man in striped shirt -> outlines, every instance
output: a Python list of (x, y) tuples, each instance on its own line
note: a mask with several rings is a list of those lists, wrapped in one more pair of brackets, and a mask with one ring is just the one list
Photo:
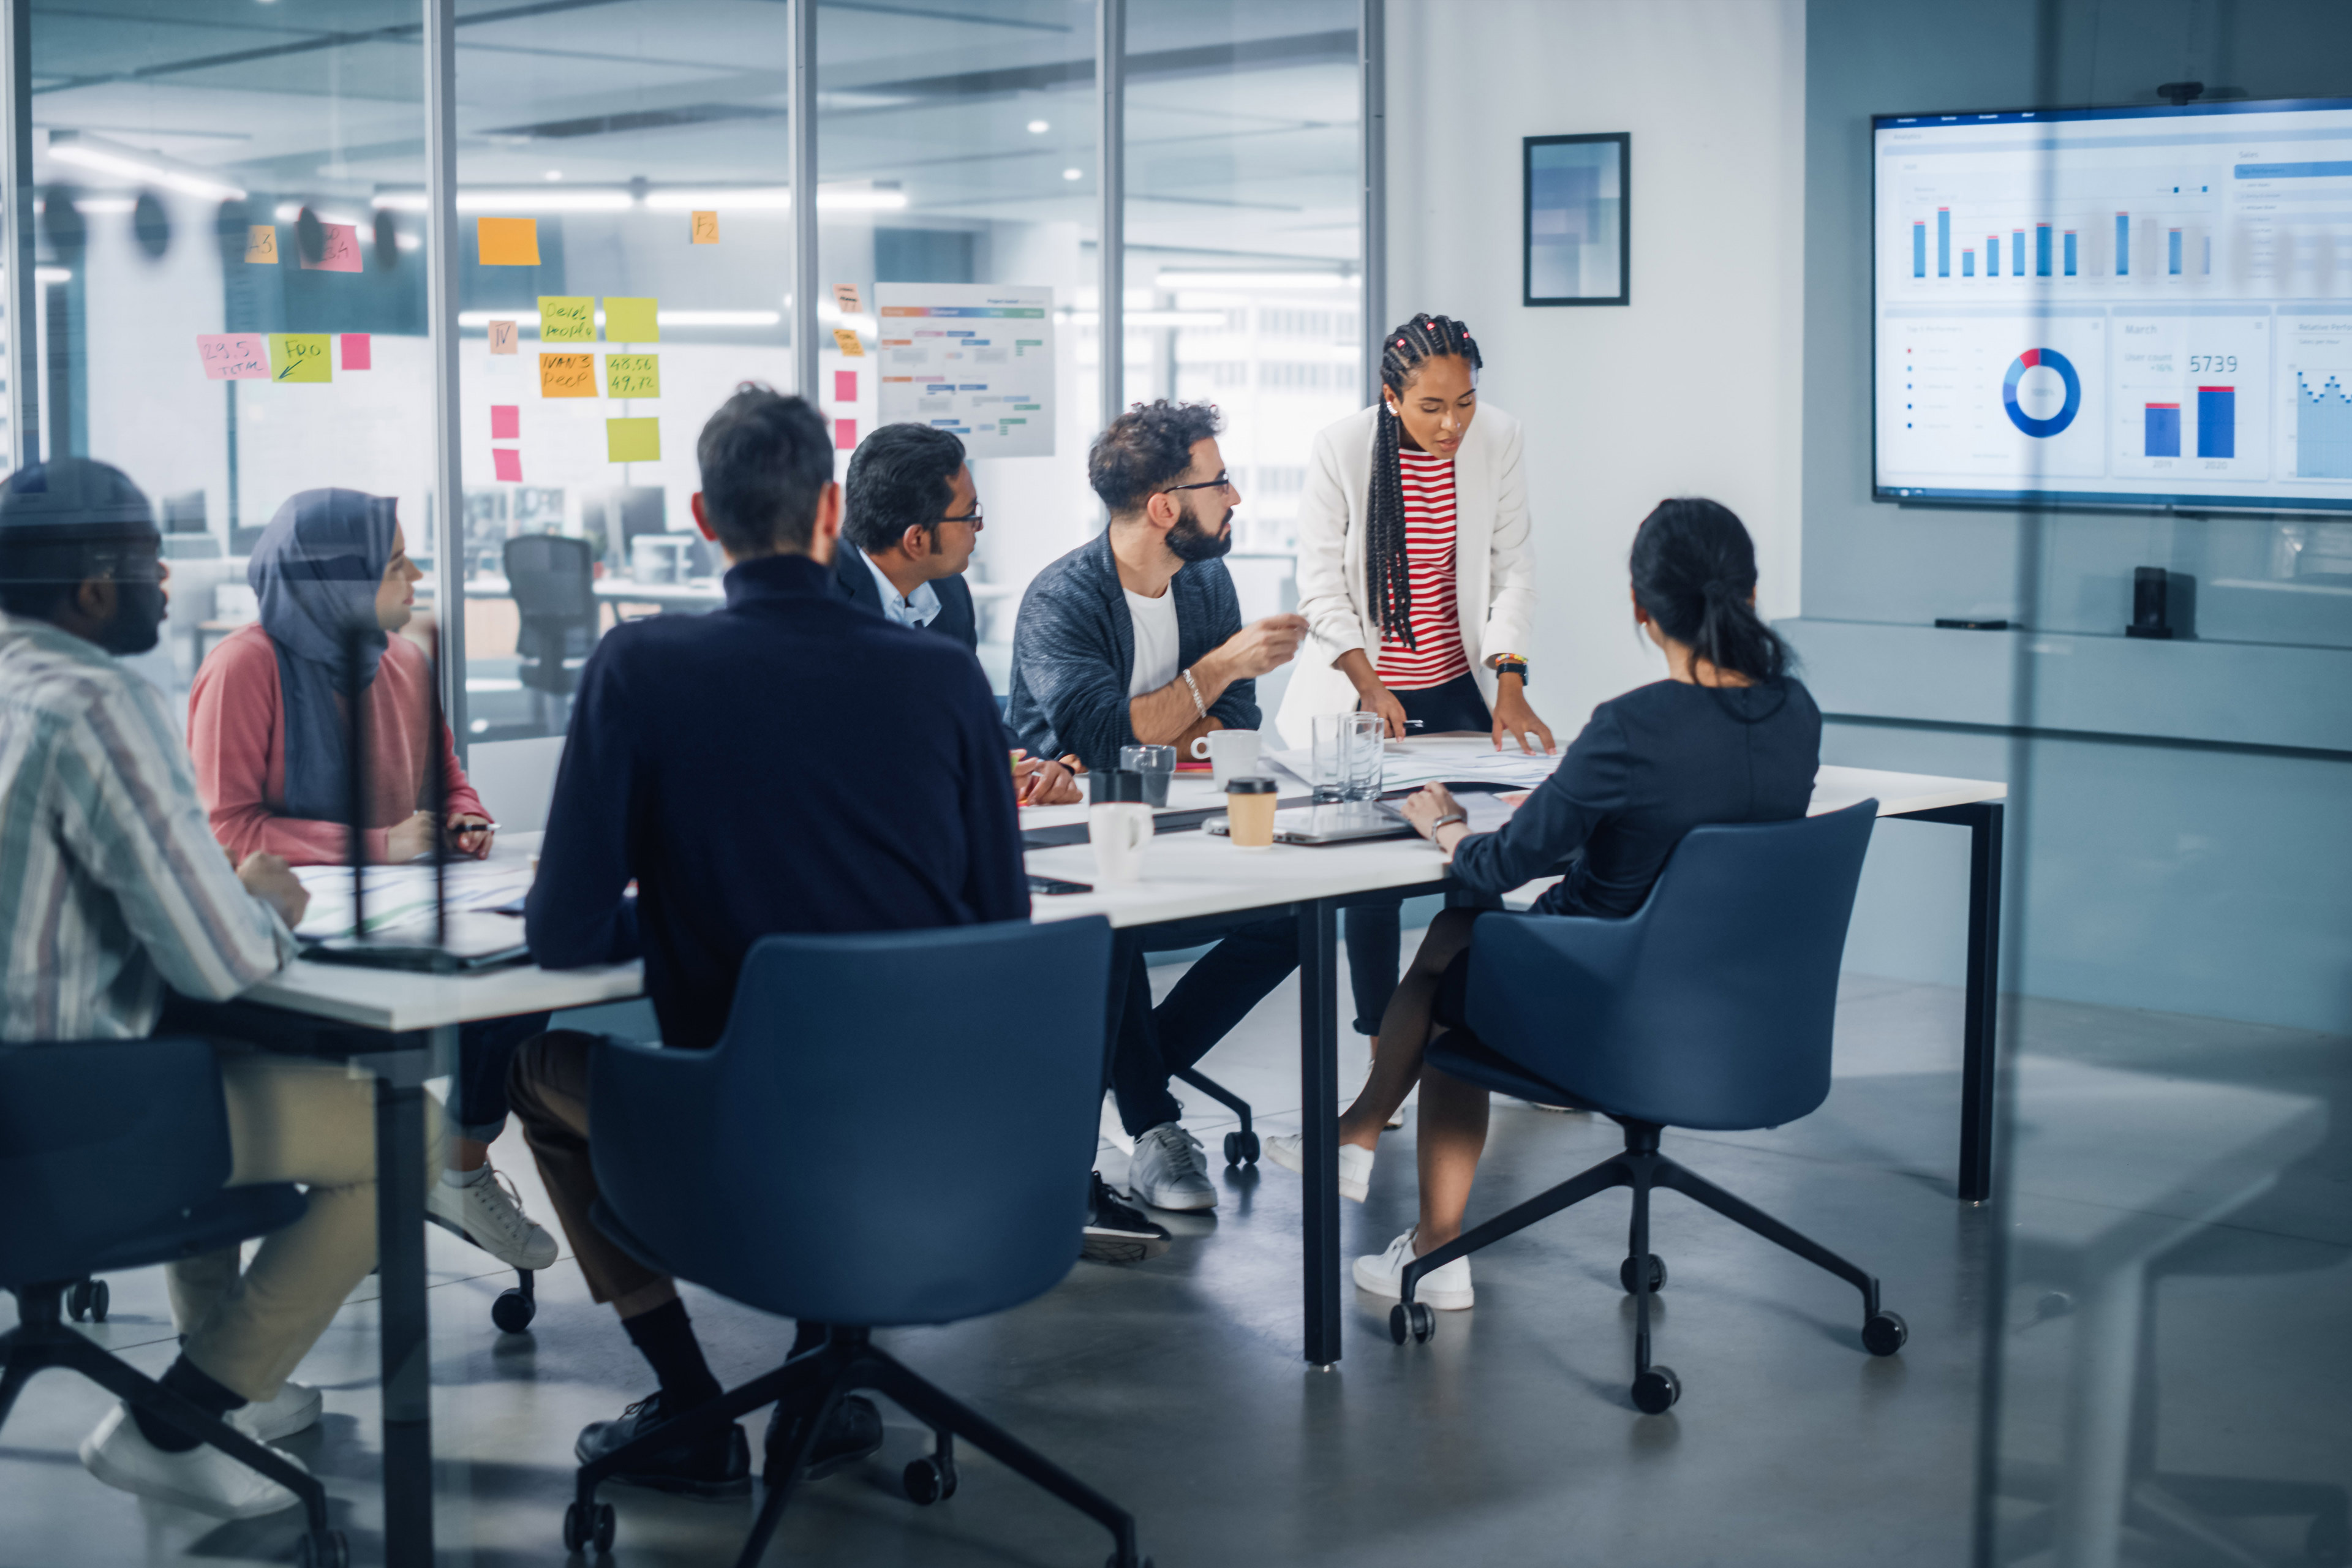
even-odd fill
[[(0, 489), (0, 1042), (67, 1041), (146, 1037), (164, 1016), (167, 986), (197, 1001), (226, 1001), (289, 962), (308, 895), (281, 858), (256, 854), (233, 869), (212, 836), (184, 741), (162, 694), (117, 659), (154, 647), (166, 602), (160, 541), (146, 498), (117, 468), (70, 458), (17, 471)], [(233, 1156), (229, 1184), (296, 1182), (310, 1189), (305, 1217), (268, 1237), (242, 1273), (236, 1247), (172, 1265), (167, 1283), (184, 1348), (162, 1382), (257, 1439), (281, 1438), (317, 1421), (318, 1393), (287, 1379), (375, 1258), (372, 1087), (336, 1066), (223, 1047), (220, 1055)], [(152, 1416), (118, 1405), (82, 1445), (83, 1464), (108, 1485), (224, 1518), (248, 1518), (296, 1505), (296, 1496)]]

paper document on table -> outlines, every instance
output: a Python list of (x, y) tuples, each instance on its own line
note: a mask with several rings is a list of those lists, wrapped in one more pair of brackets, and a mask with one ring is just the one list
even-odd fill
[[(399, 927), (432, 925), (435, 908), (435, 877), (430, 865), (372, 866), (365, 870), (366, 927), (371, 933)], [(446, 906), (451, 914), (490, 912), (511, 904), (528, 893), (534, 876), (529, 858), (517, 858), (451, 865), (446, 868)], [(312, 897), (297, 935), (320, 938), (349, 933), (352, 922), (352, 874), (348, 866), (298, 867), (296, 873)]]
[[(1515, 747), (1498, 752), (1487, 739), (1465, 738), (1392, 741), (1384, 744), (1382, 783), (1384, 790), (1415, 787), (1429, 783), (1462, 782), (1529, 787), (1548, 780), (1560, 761), (1557, 755), (1524, 753)], [(1268, 759), (1302, 780), (1311, 780), (1311, 760), (1307, 749), (1294, 749), (1266, 753)]]

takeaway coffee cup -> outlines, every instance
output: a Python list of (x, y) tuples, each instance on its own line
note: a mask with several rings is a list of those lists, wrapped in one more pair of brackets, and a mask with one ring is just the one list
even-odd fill
[(1145, 781), (1139, 773), (1118, 770), (1101, 770), (1089, 775), (1088, 834), (1100, 884), (1130, 884), (1140, 880), (1144, 852), (1154, 834), (1151, 808), (1145, 803)]
[(1261, 849), (1272, 847), (1277, 790), (1276, 780), (1263, 776), (1238, 776), (1226, 783), (1228, 834), (1232, 845), (1242, 849)]

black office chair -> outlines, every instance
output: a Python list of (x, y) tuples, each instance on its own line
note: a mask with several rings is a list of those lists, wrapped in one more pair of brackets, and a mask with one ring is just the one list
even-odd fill
[(1624, 1152), (1423, 1256), (1405, 1268), (1391, 1336), (1424, 1342), (1435, 1329), (1432, 1310), (1414, 1300), (1417, 1283), (1433, 1270), (1615, 1185), (1633, 1189), (1628, 1255), (1619, 1279), (1638, 1303), (1633, 1401), (1646, 1414), (1663, 1413), (1679, 1399), (1680, 1378), (1651, 1362), (1650, 1297), (1666, 1283), (1665, 1261), (1649, 1250), (1649, 1197), (1654, 1187), (1669, 1187), (1856, 1286), (1864, 1299), (1863, 1344), (1874, 1356), (1894, 1355), (1908, 1338), (1904, 1320), (1881, 1307), (1879, 1282), (1853, 1264), (1659, 1152), (1665, 1126), (1725, 1131), (1777, 1127), (1813, 1111), (1829, 1093), (1837, 984), (1847, 927), (1878, 804), (1870, 800), (1832, 814), (1781, 823), (1699, 826), (1684, 837), (1642, 910), (1627, 920), (1490, 915), (1475, 923), (1468, 966), (1465, 1028), (1432, 1041), (1427, 1065), (1469, 1082), (1537, 1102), (1601, 1112), (1624, 1127)]
[(224, 1187), (232, 1168), (226, 1110), (214, 1049), (199, 1038), (25, 1043), (0, 1047), (0, 1286), (17, 1297), (19, 1321), (0, 1341), (0, 1425), (32, 1376), (52, 1366), (78, 1372), (134, 1406), (154, 1414), (292, 1491), (301, 1500), (308, 1525), (298, 1552), (303, 1568), (346, 1568), (350, 1557), (343, 1534), (330, 1528), (323, 1486), (316, 1478), (131, 1366), (60, 1321), (68, 1291), (94, 1274), (141, 1268), (200, 1255), (280, 1229), (302, 1216), (307, 1200), (290, 1183)]
[[(1097, 919), (862, 934), (767, 936), (747, 956), (723, 1040), (705, 1052), (606, 1041), (592, 1061), (597, 1226), (644, 1264), (767, 1312), (828, 1326), (825, 1342), (581, 1468), (563, 1532), (568, 1550), (610, 1550), (615, 1520), (595, 1489), (644, 1454), (699, 1438), (780, 1399), (808, 1412), (793, 1453), (780, 1464), (738, 1564), (757, 1564), (814, 1442), (842, 1397), (859, 1388), (879, 1392), (934, 1429), (935, 1452), (907, 1466), (902, 1483), (915, 1503), (943, 1501), (958, 1489), (953, 1441), (959, 1436), (1105, 1526), (1117, 1542), (1111, 1568), (1139, 1568), (1133, 1518), (1121, 1509), (891, 1356), (871, 1340), (875, 1327), (954, 1322), (1014, 1307), (1055, 1287), (1075, 1265), (1098, 1121), (1100, 1040), (1087, 1030), (1031, 1028), (1030, 1018), (1101, 1016), (1106, 1002), (1112, 938)], [(976, 1147), (961, 1129), (1017, 1124), (1022, 1135)]]
[(509, 539), (504, 545), (503, 566), (520, 618), (517, 651), (520, 661), (518, 675), (524, 688), (533, 693), (541, 728), (559, 732), (582, 668), (600, 633), (600, 609), (593, 593), (593, 551), (585, 540), (553, 534), (528, 534)]

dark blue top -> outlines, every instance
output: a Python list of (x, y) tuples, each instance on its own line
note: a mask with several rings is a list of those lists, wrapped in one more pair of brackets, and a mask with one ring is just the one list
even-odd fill
[(526, 921), (534, 960), (553, 969), (645, 958), (646, 984), (667, 1046), (706, 1048), (721, 1036), (742, 958), (756, 938), (776, 931), (882, 931), (1027, 918), (1029, 902), (1006, 753), (993, 699), (976, 660), (953, 642), (895, 625), (841, 598), (826, 565), (793, 554), (745, 562), (725, 575), (726, 607), (704, 616), (662, 616), (625, 623), (604, 637), (583, 670)]
[[(940, 602), (940, 614), (923, 629), (955, 639), (968, 650), (977, 651), (977, 624), (972, 595), (961, 573), (933, 580), (931, 584)], [(835, 571), (840, 588), (852, 601), (878, 616), (885, 613), (873, 573), (858, 548), (843, 540), (837, 546)]]
[[(1120, 747), (1135, 742), (1129, 708), (1134, 654), (1133, 627), (1107, 531), (1045, 568), (1026, 590), (1016, 624), (1007, 722), (1032, 755), (1051, 758), (1075, 752), (1089, 769), (1116, 769)], [(1188, 668), (1242, 629), (1237, 594), (1221, 560), (1185, 564), (1170, 583), (1178, 618), (1180, 668)], [(1232, 683), (1207, 711), (1229, 728), (1256, 730), (1261, 722), (1253, 680)]]
[(1538, 900), (1536, 913), (1624, 918), (1638, 910), (1683, 835), (1701, 824), (1787, 820), (1806, 815), (1819, 763), (1822, 716), (1805, 687), (1793, 678), (1770, 685), (1720, 689), (1662, 679), (1600, 705), (1555, 770), (1497, 832), (1467, 836), (1454, 848), (1452, 875), (1475, 890), (1498, 895), (1549, 872), (1564, 858), (1581, 849), (1562, 882)]

